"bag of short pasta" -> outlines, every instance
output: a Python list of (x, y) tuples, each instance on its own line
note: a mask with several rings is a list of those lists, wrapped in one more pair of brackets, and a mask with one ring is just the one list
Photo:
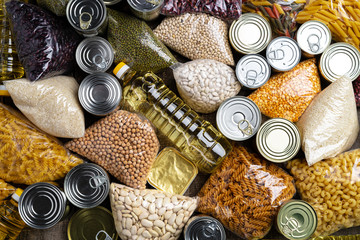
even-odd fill
[(218, 169), (212, 174), (200, 191), (198, 195), (200, 199), (198, 211), (205, 214), (211, 215), (221, 221), (224, 226), (244, 239), (258, 239), (264, 237), (270, 230), (275, 216), (280, 206), (286, 201), (291, 199), (295, 193), (295, 187), (292, 177), (279, 167), (254, 154), (248, 152), (245, 148), (240, 145), (236, 145), (233, 150)]
[(319, 162), (309, 167), (304, 159), (298, 159), (288, 162), (287, 167), (291, 172), (294, 177), (296, 186), (302, 199), (311, 204), (317, 213), (318, 221), (318, 226), (313, 236), (325, 236), (333, 233), (343, 228), (348, 228), (360, 225), (360, 160), (360, 148), (340, 154), (336, 157), (327, 159)]
[(15, 193), (16, 188), (13, 186), (5, 182), (4, 180), (0, 179), (0, 200), (2, 200), (8, 197), (14, 193)]
[(72, 168), (79, 164), (83, 163), (83, 161), (69, 153), (56, 139), (39, 130), (20, 113), (0, 103), (0, 178), (8, 182), (30, 185), (34, 183), (53, 181), (63, 178)]

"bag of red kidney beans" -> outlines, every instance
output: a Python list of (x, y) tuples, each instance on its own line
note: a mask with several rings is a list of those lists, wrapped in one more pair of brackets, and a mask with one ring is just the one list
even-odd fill
[(29, 80), (34, 81), (41, 79), (63, 74), (70, 71), (75, 64), (75, 51), (77, 46), (81, 39), (77, 33), (69, 26), (65, 19), (57, 17), (51, 13), (37, 6), (19, 1), (12, 0), (6, 3), (6, 10), (9, 15), (16, 46), (19, 58), (25, 70), (26, 76)]

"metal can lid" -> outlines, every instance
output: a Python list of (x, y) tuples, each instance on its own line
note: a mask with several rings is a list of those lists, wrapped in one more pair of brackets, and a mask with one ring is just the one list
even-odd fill
[(185, 240), (226, 240), (226, 235), (225, 230), (223, 226), (217, 219), (207, 216), (202, 216), (198, 217), (194, 217), (194, 221), (190, 219), (191, 223), (187, 226), (184, 236)]
[(110, 181), (108, 176), (105, 170), (99, 166), (95, 164), (89, 163), (85, 163), (77, 166), (72, 169), (66, 176), (64, 182), (64, 188), (65, 194), (67, 198), (71, 203), (77, 207), (82, 208), (90, 208), (95, 207), (101, 204), (106, 198), (109, 193), (110, 189)]
[(142, 12), (149, 12), (160, 8), (163, 4), (164, 0), (127, 0), (128, 3), (130, 7), (137, 11)]
[(84, 78), (79, 87), (78, 93), (78, 97), (81, 104), (84, 109), (90, 113), (95, 115), (102, 116), (109, 114), (115, 110), (118, 106), (120, 102), (122, 95), (122, 90), (120, 84), (116, 78), (109, 74), (105, 73), (94, 73)]
[(255, 135), (259, 128), (261, 123), (261, 113), (257, 105), (253, 101), (246, 97), (240, 96), (235, 96), (224, 101), (220, 106), (218, 110), (216, 115), (216, 119), (217, 125), (222, 134), (228, 138), (235, 141), (241, 141), (246, 140), (250, 138)]
[(122, 1), (120, 0), (103, 0), (105, 4), (105, 5), (109, 6), (110, 5), (114, 5)]
[(345, 75), (349, 77), (353, 81), (359, 76), (360, 72), (360, 54), (358, 50), (350, 44), (342, 42), (332, 44), (327, 48), (325, 50), (322, 55), (320, 59), (320, 71), (323, 77), (329, 81), (332, 82)]
[(330, 45), (331, 41), (331, 33), (329, 28), (323, 23), (315, 20), (311, 20), (306, 22), (300, 26), (297, 32), (296, 37), (299, 47), (305, 52), (309, 54), (314, 55), (320, 54)]
[(311, 205), (304, 201), (300, 200), (290, 200), (281, 206), (277, 216), (277, 227), (280, 232), (287, 238), (293, 240), (304, 240), (309, 238), (315, 231), (317, 227), (317, 216), (316, 212)]
[(66, 198), (64, 193), (57, 187), (49, 183), (40, 182), (31, 185), (26, 188), (20, 197), (18, 208), (19, 209), (19, 213), (23, 221), (29, 226), (33, 228), (40, 229), (45, 229), (49, 228), (53, 226), (61, 220), (65, 212), (66, 206)]
[(295, 124), (285, 119), (281, 118), (272, 118), (263, 123), (257, 133), (256, 140), (256, 144), (259, 151), (261, 155), (265, 158), (270, 161), (279, 163), (287, 161), (293, 158), (297, 154), (300, 149), (301, 145), (300, 132)]
[(231, 44), (235, 50), (241, 53), (246, 54), (253, 54), (258, 53), (262, 51), (266, 48), (270, 41), (272, 37), (272, 33), (270, 25), (263, 17), (257, 14), (253, 13), (247, 13), (242, 15), (241, 15), (239, 19), (233, 22), (229, 30), (229, 39)]
[(281, 36), (283, 37), (278, 37), (272, 40), (269, 44), (266, 51), (266, 57), (269, 64), (275, 69), (279, 71), (288, 71), (295, 67), (300, 61), (301, 57), (301, 51), (296, 41), (289, 37)]
[(92, 37), (84, 39), (78, 46), (76, 50), (76, 59), (77, 63), (81, 69), (85, 72), (90, 74), (98, 72), (104, 72), (108, 70), (112, 64), (114, 59), (114, 51), (110, 43), (105, 39), (101, 37), (95, 36), (97, 37)]
[(236, 74), (237, 78), (242, 85), (250, 89), (254, 89), (260, 87), (266, 83), (270, 77), (271, 73), (271, 69), (265, 58), (263, 56), (256, 54), (249, 54), (243, 56), (239, 61), (236, 66)]

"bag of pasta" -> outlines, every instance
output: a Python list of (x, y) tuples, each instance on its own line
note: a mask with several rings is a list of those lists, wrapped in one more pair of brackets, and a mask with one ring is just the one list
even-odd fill
[(0, 179), (0, 200), (3, 200), (8, 197), (14, 193), (15, 193), (16, 188), (13, 186), (7, 183), (2, 179)]
[(317, 213), (318, 221), (318, 226), (313, 236), (325, 236), (333, 233), (343, 228), (348, 228), (360, 225), (360, 148), (340, 154), (336, 157), (327, 159), (319, 162), (309, 167), (304, 159), (298, 159), (288, 162), (287, 167), (291, 172), (294, 177), (296, 186), (302, 199), (311, 204)]
[(39, 130), (20, 113), (0, 103), (0, 178), (8, 182), (30, 185), (34, 183), (41, 182), (54, 181), (63, 178), (73, 167), (84, 162), (82, 160), (72, 155), (54, 138)]
[(218, 169), (212, 174), (200, 191), (198, 195), (200, 199), (198, 211), (205, 214), (211, 215), (221, 221), (224, 226), (244, 239), (258, 239), (264, 237), (269, 231), (280, 206), (286, 201), (291, 199), (295, 193), (295, 188), (293, 178), (282, 169), (274, 164), (267, 161), (254, 154), (248, 152), (245, 148), (240, 145), (236, 145), (233, 150)]

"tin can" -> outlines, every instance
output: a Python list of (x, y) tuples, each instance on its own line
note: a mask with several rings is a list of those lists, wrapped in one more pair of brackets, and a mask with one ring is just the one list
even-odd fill
[(20, 216), (25, 223), (29, 226), (33, 228), (40, 229), (45, 229), (49, 228), (53, 226), (63, 219), (66, 212), (67, 207), (65, 194), (57, 187), (49, 183), (41, 182), (30, 185), (26, 188), (20, 198), (18, 207)]
[(277, 230), (287, 238), (293, 240), (304, 240), (309, 238), (315, 231), (317, 227), (317, 216), (316, 212), (311, 205), (304, 201), (300, 200), (290, 200), (283, 204), (280, 209), (277, 215), (276, 224)]
[(342, 42), (332, 44), (327, 48), (326, 48), (321, 57), (320, 60), (319, 68), (322, 75), (327, 81), (333, 82), (339, 78), (345, 75), (351, 79), (351, 81), (355, 80), (359, 76), (360, 72), (360, 54), (358, 50), (350, 44)]
[(116, 110), (119, 106), (122, 95), (122, 89), (117, 79), (111, 75), (107, 73), (94, 73), (84, 78), (79, 87), (78, 93), (78, 97), (81, 104), (84, 109), (88, 112), (95, 115), (100, 116), (104, 116), (109, 114)]
[(278, 37), (272, 40), (269, 44), (266, 51), (266, 57), (268, 62), (274, 70), (279, 71), (288, 71), (295, 67), (300, 61), (301, 57), (301, 50), (296, 41), (289, 37), (281, 36), (283, 37)]
[(229, 30), (229, 39), (232, 46), (235, 50), (243, 54), (255, 54), (260, 52), (264, 50), (272, 39), (272, 33), (270, 25), (263, 17), (257, 14), (253, 13), (247, 13), (241, 15), (239, 19), (233, 22)]
[(104, 34), (107, 26), (107, 12), (105, 4), (102, 0), (70, 0), (67, 5), (66, 10), (66, 16), (68, 21), (73, 28), (79, 33), (85, 37), (90, 37), (95, 36), (99, 34)]
[(235, 96), (224, 101), (220, 106), (218, 110), (216, 115), (216, 119), (217, 125), (222, 134), (228, 138), (235, 141), (243, 141), (248, 139), (255, 135), (259, 128), (261, 123), (261, 113), (257, 105), (253, 101), (248, 98), (240, 96)]
[(103, 0), (106, 6), (114, 5), (122, 1), (120, 0)]
[(65, 194), (70, 203), (77, 207), (82, 208), (91, 208), (95, 207), (99, 205), (105, 200), (109, 193), (110, 187), (110, 183), (109, 178), (105, 170), (99, 166), (95, 164), (89, 163), (85, 163), (77, 166), (72, 169), (66, 176), (64, 182), (64, 188)]
[(330, 45), (332, 36), (329, 28), (323, 23), (315, 20), (311, 20), (306, 22), (300, 26), (297, 32), (296, 36), (297, 42), (302, 51), (304, 56), (309, 57), (313, 57), (316, 55), (320, 54)]
[(85, 72), (90, 74), (98, 72), (105, 72), (109, 69), (113, 62), (114, 58), (114, 51), (110, 43), (105, 39), (101, 37), (95, 36), (97, 37), (92, 37), (84, 39), (78, 46), (76, 50), (76, 61), (79, 67)]
[(300, 150), (301, 144), (300, 132), (295, 124), (285, 119), (281, 118), (272, 118), (263, 123), (257, 133), (256, 139), (256, 143), (258, 150), (263, 157), (272, 162), (280, 163), (281, 162), (285, 162), (293, 158), (298, 152)]
[(201, 216), (196, 216), (189, 219), (185, 227), (184, 232), (184, 239), (187, 240), (226, 240), (226, 235), (225, 230), (222, 224), (216, 219), (212, 217), (208, 216), (200, 215)]
[(247, 88), (251, 89), (255, 89), (260, 87), (266, 83), (270, 77), (271, 73), (271, 69), (265, 58), (263, 56), (256, 54), (249, 54), (243, 56), (239, 61), (236, 66), (236, 74), (237, 78), (242, 85)]
[(133, 14), (139, 18), (140, 18), (146, 21), (150, 21), (156, 19), (160, 14), (161, 7), (163, 6), (164, 0), (127, 0)]

